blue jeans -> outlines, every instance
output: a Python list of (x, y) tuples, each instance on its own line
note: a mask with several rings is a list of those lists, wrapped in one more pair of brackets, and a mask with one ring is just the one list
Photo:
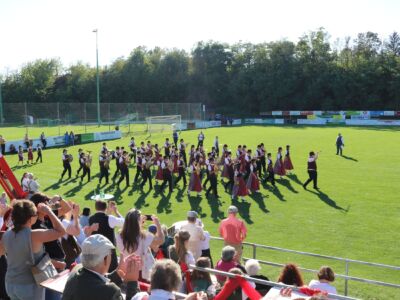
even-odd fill
[(14, 284), (6, 282), (5, 284), (7, 293), (11, 300), (43, 300), (44, 298), (44, 289), (36, 284)]
[(48, 289), (46, 289), (45, 294), (45, 300), (61, 300), (62, 294), (59, 293)]

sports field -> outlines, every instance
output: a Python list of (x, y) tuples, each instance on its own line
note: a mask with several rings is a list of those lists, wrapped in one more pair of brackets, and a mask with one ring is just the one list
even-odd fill
[[(220, 199), (193, 196), (188, 197), (186, 192), (177, 188), (171, 196), (162, 195), (153, 190), (149, 194), (147, 185), (142, 193), (136, 186), (125, 188), (125, 183), (121, 183), (121, 190), (112, 184), (104, 187), (105, 192), (115, 194), (120, 211), (124, 213), (133, 206), (148, 214), (156, 213), (164, 224), (169, 225), (175, 221), (184, 219), (188, 210), (195, 210), (199, 212), (207, 230), (217, 237), (219, 221), (226, 216), (226, 209), (232, 203), (239, 208), (240, 217), (246, 221), (249, 231), (247, 241), (285, 248), (400, 266), (400, 201), (400, 172), (400, 130), (395, 128), (319, 127), (268, 127), (248, 126), (246, 127), (218, 128), (205, 130), (205, 145), (209, 150), (216, 134), (222, 144), (228, 144), (230, 149), (235, 150), (238, 144), (245, 144), (254, 151), (257, 144), (263, 142), (267, 150), (275, 156), (278, 146), (291, 145), (293, 162), (295, 169), (293, 175), (277, 180), (277, 189), (262, 188), (261, 194), (246, 197), (246, 201), (231, 201), (230, 195), (224, 193), (223, 186), (219, 185)], [(70, 147), (69, 151), (74, 155), (72, 170), (74, 176), (78, 167), (77, 152), (79, 147), (93, 151), (92, 182), (80, 184), (78, 179), (59, 181), (62, 168), (61, 149), (46, 150), (43, 154), (43, 164), (13, 168), (18, 179), (28, 170), (38, 176), (42, 191), (51, 194), (58, 194), (94, 209), (94, 204), (89, 198), (97, 188), (99, 168), (97, 162), (97, 155), (101, 147), (101, 143)], [(318, 268), (324, 264), (332, 266), (337, 273), (344, 274), (344, 264), (285, 253), (258, 250), (257, 258), (281, 263), (293, 261), (306, 268)], [(349, 295), (366, 299), (398, 299), (399, 290), (349, 282)], [(350, 265), (350, 275), (400, 284), (399, 272), (362, 266)], [(319, 192), (312, 190), (304, 191), (301, 184), (307, 179), (306, 160), (310, 150), (321, 151), (318, 162)], [(343, 133), (345, 145), (343, 157), (336, 156), (335, 140), (338, 132)], [(180, 135), (186, 142), (197, 143), (198, 131), (185, 131)], [(262, 272), (274, 281), (280, 268), (265, 266)], [(123, 146), (128, 148), (129, 136), (123, 139), (107, 142), (108, 147)], [(217, 259), (222, 243), (213, 242), (213, 257)], [(166, 136), (159, 134), (151, 138), (151, 142), (162, 144)], [(6, 157), (11, 168), (17, 164), (17, 155)], [(343, 280), (338, 279), (335, 285), (341, 294), (344, 290)], [(15, 136), (23, 137), (25, 128), (11, 130)], [(130, 168), (130, 177), (133, 182), (135, 168)], [(1, 129), (1, 133), (9, 140), (8, 131)], [(304, 273), (307, 282), (314, 275)], [(249, 248), (244, 255), (248, 257), (253, 253)], [(138, 143), (146, 136), (135, 136)], [(111, 162), (111, 174), (115, 169), (115, 163)], [(51, 135), (47, 128), (43, 128), (47, 135)], [(43, 130), (39, 129), (35, 137)]]

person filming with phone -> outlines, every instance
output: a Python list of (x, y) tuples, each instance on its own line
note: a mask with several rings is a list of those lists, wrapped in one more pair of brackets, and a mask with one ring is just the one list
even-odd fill
[[(142, 278), (148, 280), (150, 279), (150, 270), (155, 259), (151, 259), (152, 256), (150, 248), (156, 248), (164, 243), (164, 235), (158, 218), (154, 215), (143, 215), (138, 209), (132, 209), (126, 214), (125, 221), (121, 231), (116, 236), (117, 248), (123, 257), (127, 257), (128, 255), (135, 254), (141, 256), (143, 264), (142, 269)], [(144, 226), (146, 222), (152, 222), (157, 228), (155, 235), (145, 230)]]

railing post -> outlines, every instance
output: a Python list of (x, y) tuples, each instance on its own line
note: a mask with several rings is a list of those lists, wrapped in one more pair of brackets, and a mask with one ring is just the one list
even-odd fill
[(256, 244), (252, 244), (253, 250), (253, 259), (256, 259), (256, 248), (257, 250)]
[[(348, 276), (349, 274), (349, 262), (346, 258), (345, 263), (345, 275)], [(347, 296), (348, 294), (348, 279), (346, 276), (345, 281), (345, 286), (344, 295)]]

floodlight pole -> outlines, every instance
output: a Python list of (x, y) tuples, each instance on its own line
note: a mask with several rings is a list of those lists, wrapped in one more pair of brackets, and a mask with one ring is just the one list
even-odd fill
[(99, 73), (98, 54), (98, 29), (96, 29), (92, 31), (95, 33), (96, 33), (96, 80), (97, 98), (97, 120), (99, 127), (101, 123), (100, 110), (100, 99), (99, 80)]

